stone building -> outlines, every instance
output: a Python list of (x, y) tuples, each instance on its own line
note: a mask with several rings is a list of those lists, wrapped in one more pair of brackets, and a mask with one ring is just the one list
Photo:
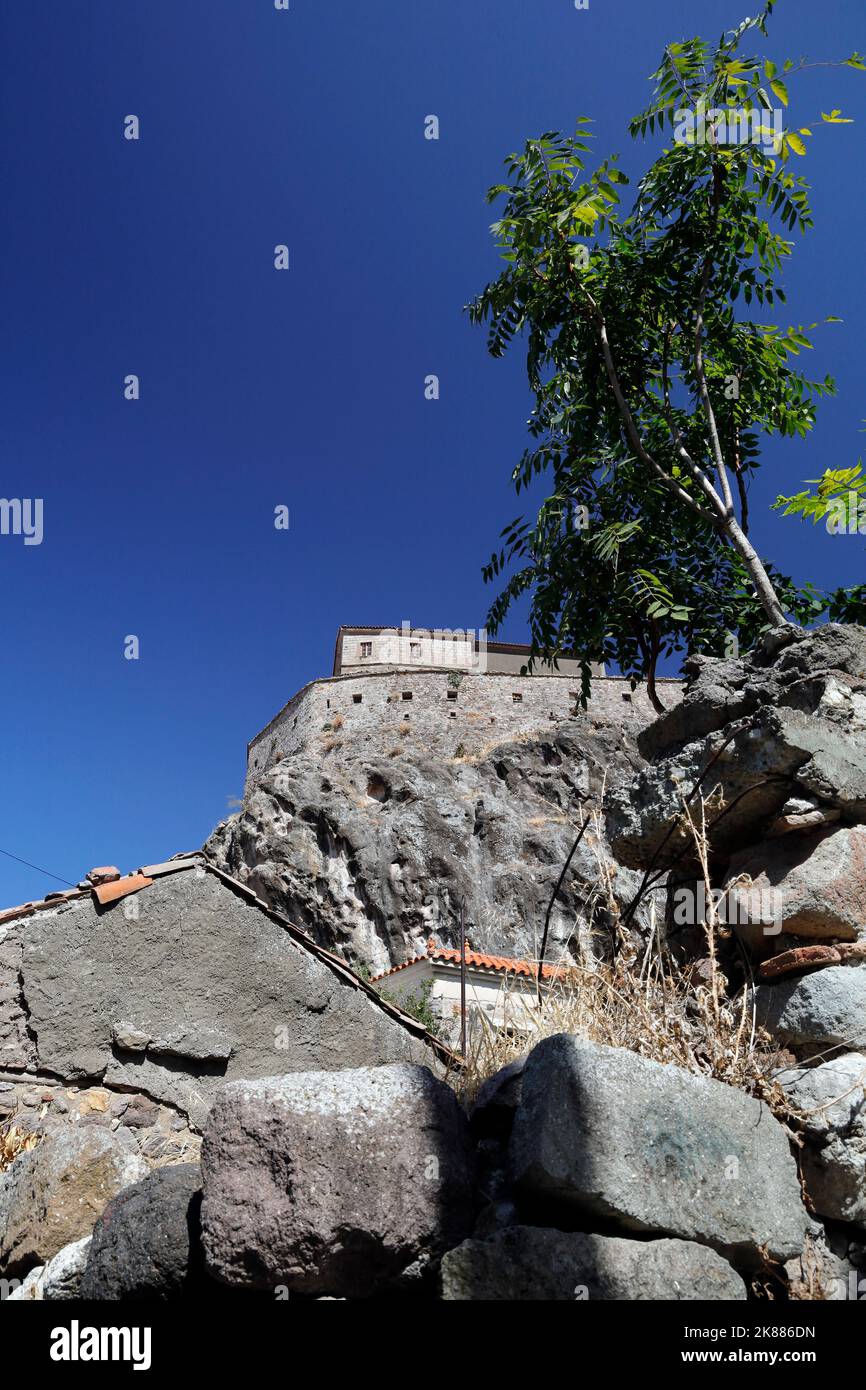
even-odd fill
[[(336, 640), (333, 675), (306, 684), (249, 743), (245, 795), (254, 787), (266, 769), (279, 759), (349, 738), (356, 752), (386, 755), (407, 739), (426, 754), (444, 759), (482, 755), (499, 742), (555, 732), (558, 723), (581, 715), (579, 662), (571, 661), (537, 669), (533, 675), (520, 674), (531, 654), (528, 646), (486, 642), (483, 636), (456, 630), (422, 630), (403, 625), (403, 629), (340, 627)], [(627, 678), (607, 676), (600, 667), (594, 676), (588, 716), (639, 730), (656, 717), (642, 687), (633, 691)], [(662, 700), (669, 705), (680, 698), (681, 681), (661, 679), (657, 683)]]

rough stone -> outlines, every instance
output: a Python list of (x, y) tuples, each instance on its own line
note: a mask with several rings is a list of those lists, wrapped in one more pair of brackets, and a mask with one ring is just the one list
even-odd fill
[(784, 1130), (761, 1102), (716, 1081), (618, 1049), (557, 1035), (541, 1042), (528, 1056), (523, 1078), (522, 1102), (515, 1117), (510, 1144), (511, 1172), (524, 1201), (573, 1221), (602, 1220), (625, 1231), (667, 1234), (710, 1245), (741, 1265), (756, 1263), (762, 1246), (777, 1260), (800, 1254), (809, 1219), (801, 1202), (796, 1167)]
[(679, 826), (683, 799), (702, 776), (702, 794), (709, 799), (708, 822), (725, 809), (724, 818), (711, 827), (712, 846), (717, 853), (733, 853), (763, 836), (793, 797), (838, 810), (849, 821), (866, 821), (866, 628), (828, 624), (812, 632), (792, 631), (780, 652), (755, 651), (739, 662), (694, 657), (683, 665), (688, 679), (682, 701), (638, 735), (642, 755), (655, 760), (639, 772), (631, 785), (614, 787), (608, 804), (607, 829), (613, 852), (621, 863), (635, 867), (666, 867), (690, 844), (687, 827)]
[[(726, 883), (745, 879), (750, 892), (774, 893), (780, 909), (778, 921), (784, 933), (817, 941), (824, 939), (855, 941), (866, 934), (866, 829), (859, 826), (844, 826), (758, 844), (732, 857)], [(752, 946), (767, 941), (759, 925), (738, 926), (738, 934)]]
[(9, 1298), (21, 1301), (60, 1301), (77, 1299), (80, 1295), (81, 1279), (86, 1262), (91, 1237), (87, 1236), (63, 1248), (44, 1266), (38, 1266), (28, 1274), (18, 1289), (11, 1294)]
[(762, 962), (758, 971), (758, 978), (762, 981), (770, 981), (794, 974), (801, 974), (809, 970), (817, 969), (840, 963), (842, 958), (837, 950), (828, 946), (815, 945), (793, 948)]
[[(476, 950), (522, 957), (536, 954), (538, 927), (587, 809), (601, 802), (602, 788), (629, 782), (641, 762), (625, 720), (594, 720), (591, 715), (557, 723), (548, 734), (508, 742), (492, 727), (486, 749), (465, 757), (437, 756), (415, 738), (395, 753), (393, 736), (379, 723), (356, 734), (345, 728), (343, 746), (324, 761), (317, 747), (303, 747), (265, 772), (237, 814), (218, 827), (205, 849), (214, 861), (330, 948), (377, 974), (422, 952), (431, 933), (446, 946), (458, 943), (459, 904), (465, 903), (467, 927)], [(637, 892), (639, 876), (614, 864), (603, 836), (591, 825), (581, 842), (551, 914), (548, 959), (575, 957), (593, 924), (601, 931), (605, 922), (598, 886), (602, 862), (621, 906)], [(388, 786), (384, 801), (366, 794), (372, 778)]]
[(536, 1227), (512, 1226), (485, 1240), (469, 1240), (447, 1253), (442, 1260), (440, 1280), (441, 1297), (447, 1301), (466, 1300), (543, 1301), (608, 1300), (651, 1301), (668, 1300), (743, 1301), (746, 1297), (746, 1286), (727, 1261), (716, 1252), (697, 1244), (677, 1239), (643, 1241), (593, 1234), (571, 1233)]
[(866, 967), (859, 965), (839, 965), (826, 968), (812, 974), (756, 987), (755, 996), (757, 1022), (779, 1040), (796, 1048), (837, 1047), (866, 1049)]
[(63, 1126), (48, 1132), (36, 1148), (18, 1156), (0, 1179), (0, 1270), (15, 1276), (38, 1264), (45, 1264), (61, 1250), (91, 1232), (93, 1223), (113, 1196), (148, 1172), (131, 1134), (78, 1126)]
[(866, 1225), (866, 1063), (864, 1053), (850, 1052), (810, 1068), (788, 1069), (777, 1078), (796, 1107), (805, 1113), (804, 1126), (810, 1141), (802, 1152), (802, 1168), (806, 1186), (817, 1212), (826, 1219)]
[(158, 1170), (133, 1186), (127, 1188), (110, 1202), (95, 1225), (81, 1289), (82, 1298), (101, 1300), (142, 1299), (167, 1300), (200, 1293), (206, 1282), (200, 1244), (201, 1175), (197, 1164), (180, 1164)]
[(269, 1288), (281, 1285), (306, 1294), (365, 1296), (415, 1266), (424, 1264), (468, 1235), (473, 1217), (472, 1164), (468, 1125), (452, 1091), (425, 1068), (393, 1065), (332, 1073), (307, 1073), (228, 1085), (216, 1100), (205, 1133), (202, 1152), (203, 1191), (202, 1226), (207, 1267), (218, 1280), (235, 1286)]

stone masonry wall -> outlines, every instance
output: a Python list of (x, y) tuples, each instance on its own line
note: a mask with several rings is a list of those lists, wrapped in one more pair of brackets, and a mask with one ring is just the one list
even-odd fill
[[(545, 732), (562, 720), (573, 718), (579, 695), (579, 681), (563, 677), (522, 676), (503, 673), (461, 674), (429, 670), (349, 675), (315, 681), (303, 688), (249, 744), (245, 793), (249, 793), (272, 762), (302, 750), (315, 750), (350, 737), (355, 752), (382, 753), (410, 737), (429, 753), (477, 755), (500, 742)], [(643, 687), (631, 692), (628, 681), (620, 677), (595, 677), (586, 718), (624, 724), (636, 733), (656, 717)], [(660, 698), (668, 707), (681, 699), (681, 682), (667, 679), (658, 682)]]

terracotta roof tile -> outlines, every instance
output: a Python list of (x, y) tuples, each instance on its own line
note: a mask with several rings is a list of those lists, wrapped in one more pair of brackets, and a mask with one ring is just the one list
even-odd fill
[[(467, 942), (465, 957), (467, 967), (535, 979), (538, 971), (537, 964), (525, 960), (490, 955), (473, 951)], [(431, 937), (424, 952), (374, 977), (371, 983), (397, 973), (416, 963), (427, 960), (460, 966), (460, 949), (438, 946)], [(568, 967), (544, 965), (542, 969), (542, 980), (550, 980), (566, 978)]]

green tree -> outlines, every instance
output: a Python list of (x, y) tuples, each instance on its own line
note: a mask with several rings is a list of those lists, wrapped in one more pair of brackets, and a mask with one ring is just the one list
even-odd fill
[[(780, 272), (793, 247), (785, 234), (812, 226), (806, 181), (795, 171), (813, 131), (784, 124), (790, 80), (813, 64), (788, 60), (780, 66), (739, 53), (746, 35), (765, 34), (775, 0), (767, 0), (760, 14), (722, 37), (714, 49), (699, 38), (669, 45), (655, 74), (652, 102), (629, 126), (634, 138), (670, 130), (672, 138), (640, 181), (631, 211), (620, 215), (620, 191), (627, 181), (614, 155), (587, 170), (591, 136), (582, 117), (574, 137), (548, 131), (505, 162), (510, 181), (490, 189), (488, 201), (505, 200), (502, 215), (492, 227), (505, 268), (468, 308), (473, 322), (488, 324), (488, 350), (501, 357), (519, 335), (526, 338), (528, 379), (536, 401), (528, 427), (534, 441), (512, 474), (518, 493), (543, 472), (552, 475), (553, 489), (534, 519), (511, 522), (484, 572), (491, 582), (518, 563), (490, 609), (489, 625), (495, 633), (516, 597), (529, 594), (533, 648), (546, 656), (577, 655), (582, 661), (584, 699), (589, 691), (591, 662), (614, 661), (635, 680), (646, 675), (653, 700), (656, 662), (671, 651), (724, 650), (727, 641), (751, 642), (763, 626), (811, 619), (825, 606), (809, 585), (800, 590), (762, 560), (749, 539), (748, 484), (760, 461), (760, 435), (805, 436), (814, 424), (816, 399), (835, 390), (832, 379), (809, 380), (795, 361), (812, 344), (803, 326), (783, 328), (747, 317), (753, 302), (763, 310), (786, 299)], [(832, 125), (847, 121), (836, 109), (821, 118)], [(843, 62), (863, 70), (866, 64), (857, 52)]]

